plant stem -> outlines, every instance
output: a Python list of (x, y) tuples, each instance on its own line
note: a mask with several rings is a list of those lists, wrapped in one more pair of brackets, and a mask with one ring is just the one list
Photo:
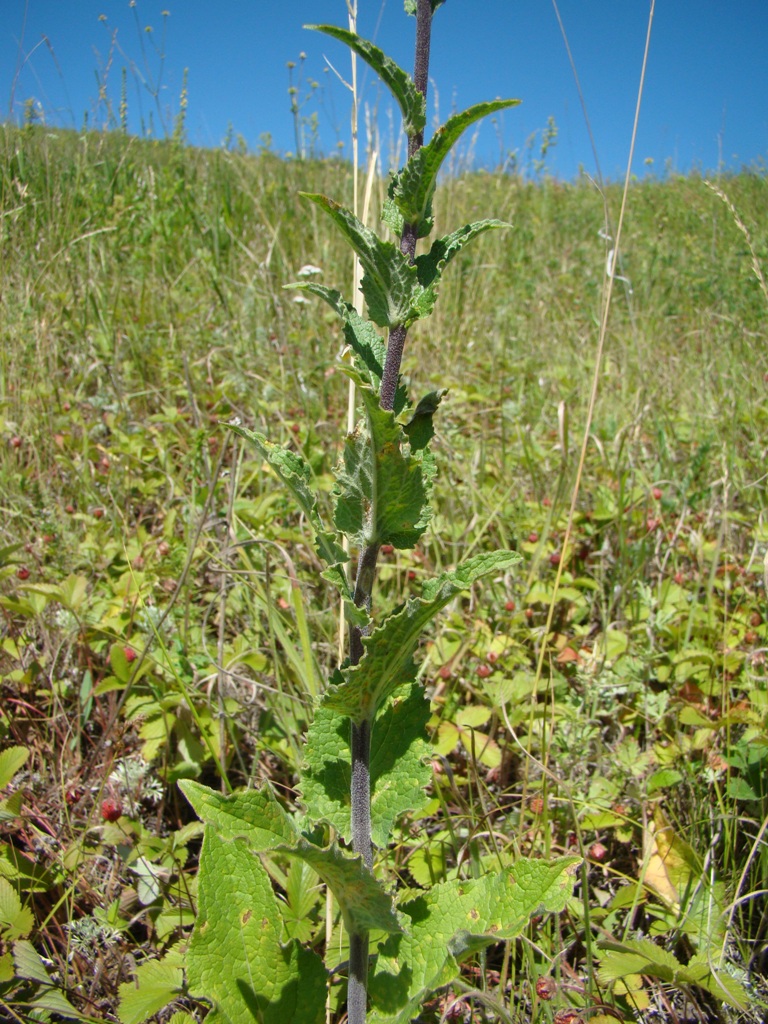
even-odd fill
[[(351, 724), (351, 826), (354, 853), (360, 854), (367, 868), (372, 869), (373, 859), (370, 806), (370, 748), (372, 721)], [(350, 951), (347, 1012), (349, 1024), (364, 1024), (366, 1017), (369, 936), (368, 931), (350, 934)], [(385, 410), (393, 410), (407, 329), (404, 325), (398, 325), (390, 331), (380, 393), (380, 405)], [(427, 89), (431, 34), (432, 0), (418, 0), (414, 74), (414, 84), (425, 97)], [(356, 605), (370, 611), (379, 545), (375, 543), (365, 547), (360, 554), (353, 598)], [(416, 258), (417, 225), (405, 224), (399, 245), (411, 262)], [(350, 629), (350, 664), (357, 665), (364, 653), (362, 628), (352, 625)], [(409, 159), (423, 144), (423, 130), (409, 137)]]
[[(414, 85), (426, 97), (427, 91), (431, 36), (432, 8), (431, 0), (417, 0), (417, 22), (414, 67)], [(382, 379), (380, 403), (383, 409), (392, 410), (394, 403), (407, 330), (406, 325), (397, 325), (390, 332), (384, 369)], [(412, 263), (415, 258), (417, 235), (416, 225), (404, 224), (400, 242), (401, 252), (409, 257)], [(423, 130), (409, 136), (408, 154), (409, 160), (423, 144), (424, 134)]]

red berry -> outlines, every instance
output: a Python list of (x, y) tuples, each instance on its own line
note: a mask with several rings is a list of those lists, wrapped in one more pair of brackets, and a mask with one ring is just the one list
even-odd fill
[(30, 570), (23, 566), (18, 569), (16, 574), (19, 579), (23, 581), (29, 578), (30, 574)]
[(607, 854), (607, 850), (603, 843), (597, 841), (591, 845), (589, 849), (589, 855), (591, 859), (600, 862), (604, 860)]
[(299, 433), (301, 428), (299, 424), (294, 422), (290, 427), (291, 431), (295, 434)]
[(448, 664), (444, 664), (438, 671), (438, 674), (441, 679), (446, 681), (451, 678), (452, 672), (450, 667)]
[(561, 553), (558, 551), (551, 553), (549, 560), (551, 565), (556, 566), (560, 564), (561, 558)]
[(132, 647), (126, 646), (123, 652), (127, 662), (131, 663), (136, 659), (137, 655), (136, 651)]
[(505, 610), (509, 612), (514, 611), (516, 606), (514, 600), (508, 600), (505, 604)]
[(755, 628), (761, 625), (762, 621), (762, 618), (759, 612), (755, 611), (750, 617), (749, 622), (751, 626)]
[(68, 412), (70, 411), (71, 407), (70, 402), (66, 401), (62, 404), (63, 411)]
[(654, 499), (657, 501), (661, 499), (663, 492), (659, 487), (654, 487), (651, 492)]
[(476, 670), (477, 675), (481, 678), (486, 678), (490, 675), (492, 670), (490, 666), (486, 664), (480, 664)]
[(751, 629), (747, 630), (744, 636), (744, 639), (747, 644), (754, 644), (757, 639), (757, 633)]
[(160, 557), (165, 557), (170, 551), (170, 546), (167, 541), (163, 540), (158, 544), (157, 548), (157, 552)]
[(545, 496), (542, 500), (542, 505), (545, 507), (551, 507), (552, 501), (551, 503), (551, 498), (547, 496)]
[(499, 653), (494, 650), (490, 650), (487, 655), (487, 661), (492, 664), (495, 664), (499, 659)]
[(10, 443), (12, 447), (17, 449), (21, 447), (22, 443), (22, 439), (18, 436), (12, 436)]
[(524, 614), (526, 618), (530, 621), (534, 616), (534, 612), (532, 608), (526, 608)]
[(74, 506), (71, 504), (67, 504), (64, 509), (67, 514), (74, 514), (75, 510)]
[(555, 980), (550, 976), (538, 976), (535, 987), (537, 996), (541, 999), (547, 1001), (553, 998), (557, 988)]
[(108, 822), (115, 822), (122, 816), (122, 808), (119, 800), (112, 798), (106, 798), (102, 801), (101, 808), (102, 818)]
[(531, 531), (529, 534), (527, 539), (529, 543), (534, 543), (538, 542), (539, 538), (539, 534), (535, 531)]
[(416, 572), (413, 570), (409, 570), (407, 574), (407, 577), (409, 581), (414, 581), (416, 578)]
[(394, 549), (393, 544), (382, 544), (380, 549), (382, 554), (389, 555), (393, 553)]
[(104, 509), (99, 507), (93, 510), (93, 515), (98, 521), (102, 518), (104, 514)]
[(105, 472), (109, 470), (110, 466), (110, 461), (105, 455), (100, 461), (100, 466), (101, 470)]
[(685, 579), (683, 572), (677, 571), (674, 576), (674, 580), (676, 584), (681, 585), (684, 583)]

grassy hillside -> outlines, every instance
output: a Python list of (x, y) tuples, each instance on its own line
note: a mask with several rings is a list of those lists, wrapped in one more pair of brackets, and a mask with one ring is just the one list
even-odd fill
[[(768, 181), (762, 172), (717, 180), (733, 210), (698, 177), (636, 182), (631, 189), (615, 296), (571, 540), (562, 546), (594, 370), (609, 234), (620, 210), (620, 190), (477, 173), (445, 180), (435, 202), (440, 231), (492, 214), (513, 224), (478, 240), (448, 273), (436, 314), (410, 333), (405, 368), (415, 392), (450, 388), (437, 420), (439, 464), (434, 526), (414, 558), (391, 552), (380, 572), (385, 602), (402, 601), (414, 581), (485, 549), (508, 545), (524, 553), (523, 569), (455, 603), (424, 649), (422, 678), (433, 700), (434, 799), (429, 816), (398, 825), (387, 869), (406, 883), (467, 875), (503, 850), (544, 856), (575, 847), (585, 855), (586, 872), (568, 916), (536, 922), (525, 942), (468, 964), (465, 982), (496, 1000), (473, 1003), (472, 1020), (549, 1021), (553, 1011), (602, 1003), (627, 1020), (760, 1021), (765, 1010), (768, 771), (768, 637), (764, 559), (768, 550), (768, 291)], [(2, 951), (21, 938), (43, 956), (54, 987), (91, 1020), (118, 1020), (118, 988), (141, 962), (184, 940), (192, 926), (200, 830), (174, 785), (179, 778), (271, 780), (291, 809), (304, 729), (337, 653), (337, 610), (317, 570), (307, 531), (262, 465), (225, 427), (232, 417), (302, 451), (327, 494), (346, 422), (347, 380), (336, 370), (342, 339), (334, 318), (320, 303), (285, 289), (308, 264), (321, 268), (323, 283), (350, 292), (349, 253), (300, 190), (351, 202), (352, 170), (339, 162), (300, 163), (121, 137), (0, 127), (0, 491), (0, 743), (9, 753), (0, 765), (0, 998), (20, 1020), (45, 988)], [(699, 953), (712, 967), (707, 985), (664, 973), (660, 965), (613, 962), (597, 944), (608, 936), (617, 942), (649, 937), (685, 965)], [(326, 944), (324, 900), (308, 879), (285, 870), (285, 931)], [(538, 654), (554, 601), (547, 658)], [(549, 999), (535, 989), (542, 976), (553, 983)], [(29, 918), (10, 913), (19, 898)]]

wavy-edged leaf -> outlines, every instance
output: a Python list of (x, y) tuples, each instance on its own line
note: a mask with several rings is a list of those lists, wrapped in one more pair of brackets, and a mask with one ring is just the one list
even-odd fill
[(211, 825), (222, 839), (246, 838), (252, 850), (265, 851), (295, 839), (297, 835), (295, 827), (275, 797), (268, 785), (238, 793), (225, 795), (192, 780), (181, 780), (178, 785), (200, 819), (207, 825)]
[(390, 90), (402, 112), (404, 132), (410, 137), (423, 130), (426, 123), (426, 99), (416, 88), (411, 77), (390, 58), (372, 43), (345, 29), (331, 25), (305, 25), (304, 28), (322, 32), (346, 44), (374, 70)]
[(486, 231), (512, 227), (509, 223), (496, 219), (487, 219), (465, 225), (447, 235), (435, 240), (429, 252), (416, 258), (417, 272), (420, 284), (426, 289), (434, 289), (439, 280), (444, 269), (459, 252), (473, 239)]
[(362, 639), (365, 653), (358, 665), (344, 667), (340, 673), (344, 679), (343, 683), (329, 685), (321, 701), (322, 705), (348, 716), (358, 724), (373, 720), (376, 710), (397, 686), (413, 679), (412, 656), (424, 627), (455, 596), (489, 573), (506, 571), (522, 559), (516, 552), (497, 551), (479, 554), (453, 570), (425, 583), (422, 590), (423, 597), (411, 599), (398, 611), (389, 616), (371, 635)]
[(361, 288), (366, 301), (370, 318), (377, 325), (390, 328), (410, 321), (415, 318), (411, 313), (417, 294), (421, 291), (415, 267), (393, 242), (383, 240), (358, 220), (350, 210), (324, 195), (301, 192), (301, 196), (315, 203), (328, 214), (358, 255), (364, 271)]
[(430, 233), (432, 225), (431, 207), (440, 167), (454, 144), (465, 130), (479, 119), (503, 109), (519, 104), (517, 98), (479, 103), (451, 117), (435, 133), (429, 142), (423, 146), (410, 158), (405, 166), (393, 179), (389, 188), (389, 196), (393, 199), (405, 222), (416, 226), (418, 238)]
[[(396, 692), (376, 719), (371, 741), (371, 802), (372, 840), (380, 849), (388, 845), (396, 819), (406, 813), (418, 813), (429, 800), (425, 790), (431, 780), (431, 769), (425, 762), (431, 750), (426, 738), (426, 725), (430, 715), (429, 704), (420, 685), (413, 684)], [(304, 805), (311, 821), (328, 821), (347, 842), (351, 842), (350, 799), (350, 727), (347, 719), (324, 707), (318, 707), (307, 735), (304, 750), (306, 762), (300, 785)]]
[(326, 975), (321, 959), (294, 941), (282, 945), (280, 941), (281, 917), (267, 872), (244, 839), (225, 840), (207, 825), (200, 860), (198, 916), (186, 960), (189, 989), (193, 997), (210, 1000), (214, 1006), (214, 1019), (222, 1024), (238, 1024), (246, 1020), (256, 1020), (264, 1024), (321, 1024), (324, 1018)]
[[(309, 292), (325, 300), (342, 320), (345, 339), (353, 351), (355, 367), (371, 385), (374, 391), (379, 395), (386, 354), (386, 344), (371, 322), (362, 318), (353, 305), (345, 301), (337, 290), (312, 282), (300, 282), (285, 287)], [(404, 386), (400, 382), (395, 396), (394, 411), (397, 416), (407, 406), (407, 394)]]
[(409, 421), (405, 424), (403, 429), (407, 436), (412, 451), (419, 451), (427, 448), (434, 434), (433, 418), (443, 398), (448, 393), (448, 388), (442, 388), (428, 393), (419, 401)]
[(358, 428), (346, 437), (341, 463), (337, 471), (336, 498), (334, 522), (338, 530), (350, 536), (359, 547), (375, 544), (389, 543), (398, 548), (412, 548), (424, 532), (430, 520), (429, 494), (435, 469), (433, 456), (427, 452), (411, 453), (403, 427), (397, 423), (393, 412), (381, 409), (377, 394), (356, 370), (345, 365), (341, 370), (355, 382), (366, 410), (368, 430)]
[(392, 900), (359, 856), (351, 856), (342, 851), (335, 843), (323, 849), (300, 837), (295, 845), (278, 847), (276, 852), (301, 860), (308, 864), (331, 890), (339, 906), (348, 932), (357, 933), (374, 930), (397, 934), (402, 930), (393, 909)]
[(338, 543), (333, 533), (325, 529), (317, 507), (317, 500), (309, 485), (311, 474), (310, 467), (300, 455), (270, 441), (263, 434), (235, 424), (229, 424), (230, 429), (254, 445), (292, 494), (314, 529), (317, 553), (328, 565), (340, 565), (348, 561), (348, 555)]
[(453, 980), (458, 972), (458, 964), (469, 954), (494, 942), (513, 939), (520, 935), (533, 915), (544, 912), (561, 912), (572, 894), (574, 875), (580, 859), (575, 856), (550, 861), (521, 859), (510, 867), (475, 880), (444, 882), (399, 904), (407, 929), (404, 934), (390, 937), (380, 945), (370, 986), (372, 1023), (406, 1024), (416, 1015), (423, 1000), (437, 989)]

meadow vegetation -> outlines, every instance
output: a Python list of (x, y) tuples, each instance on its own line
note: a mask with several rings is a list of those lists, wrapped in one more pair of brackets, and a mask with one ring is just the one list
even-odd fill
[[(768, 637), (765, 570), (768, 547), (768, 295), (760, 276), (768, 251), (768, 180), (757, 170), (717, 179), (733, 210), (696, 175), (634, 182), (629, 193), (621, 269), (570, 542), (563, 542), (592, 379), (611, 222), (618, 215), (620, 189), (479, 171), (446, 177), (438, 189), (436, 234), (492, 214), (514, 226), (479, 238), (447, 272), (434, 316), (411, 330), (403, 369), (415, 395), (449, 388), (436, 419), (435, 520), (414, 552), (383, 551), (378, 601), (393, 608), (420, 582), (484, 551), (510, 547), (524, 555), (520, 565), (454, 600), (422, 646), (419, 677), (430, 697), (431, 802), (394, 825), (388, 871), (405, 888), (478, 875), (497, 860), (579, 853), (584, 866), (566, 913), (533, 919), (523, 938), (468, 959), (459, 982), (424, 1008), (425, 1020), (565, 1021), (565, 1012), (630, 1021), (761, 1021), (767, 1009)], [(0, 1003), (10, 1019), (142, 1020), (141, 1010), (119, 1010), (119, 991), (143, 965), (185, 942), (195, 918), (201, 827), (175, 784), (193, 778), (226, 792), (267, 779), (289, 813), (301, 803), (295, 783), (314, 706), (337, 660), (338, 599), (320, 575), (309, 533), (260, 457), (225, 426), (233, 419), (302, 454), (328, 501), (346, 421), (347, 379), (337, 368), (343, 336), (330, 309), (283, 286), (304, 276), (344, 290), (351, 275), (350, 253), (316, 206), (299, 202), (300, 189), (351, 203), (352, 171), (342, 160), (292, 161), (103, 133), (0, 128), (0, 486), (3, 510), (0, 547)], [(282, 933), (324, 951), (345, 941), (310, 868), (288, 861), (270, 871), (282, 901)], [(200, 1020), (205, 1009), (181, 995), (174, 1009)], [(330, 996), (330, 1019), (344, 1003), (337, 985)], [(376, 184), (374, 206), (384, 203), (385, 181)]]

